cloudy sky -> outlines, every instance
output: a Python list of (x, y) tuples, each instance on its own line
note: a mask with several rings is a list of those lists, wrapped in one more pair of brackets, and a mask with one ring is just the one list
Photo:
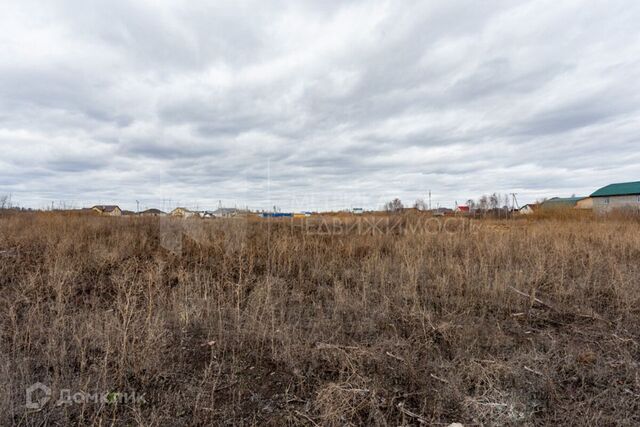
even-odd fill
[(65, 203), (76, 207), (111, 202), (129, 208), (184, 206), (210, 208), (219, 202), (257, 208), (312, 209), (376, 207), (396, 195), (408, 204), (432, 191), (433, 203), (447, 206), (491, 192), (516, 192), (521, 203), (545, 196), (587, 194), (606, 183), (640, 179), (640, 3), (632, 1), (294, 1), (60, 1), (0, 0), (0, 194), (11, 194), (14, 201), (33, 208)]

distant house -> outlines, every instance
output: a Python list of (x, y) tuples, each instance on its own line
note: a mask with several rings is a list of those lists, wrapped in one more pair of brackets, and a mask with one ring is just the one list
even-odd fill
[(118, 206), (114, 205), (97, 205), (90, 208), (94, 211), (101, 215), (110, 216), (122, 216), (122, 211)]
[(466, 214), (470, 213), (470, 208), (469, 206), (461, 205), (456, 207), (454, 211), (454, 212), (460, 214)]
[(156, 217), (159, 216), (164, 216), (168, 215), (164, 212), (160, 210), (155, 208), (151, 208), (143, 211), (138, 214), (141, 216), (152, 216)]
[(235, 216), (239, 213), (238, 209), (234, 208), (223, 208), (221, 207), (212, 212), (212, 216), (219, 218), (227, 218)]
[(525, 215), (529, 215), (534, 213), (538, 210), (539, 206), (539, 204), (535, 203), (531, 204), (527, 204), (520, 208), (518, 212), (521, 214)]
[(633, 182), (617, 183), (608, 185), (599, 189), (590, 196), (593, 200), (593, 210), (600, 212), (605, 212), (616, 209), (640, 209), (640, 181)]
[(417, 215), (422, 214), (422, 211), (421, 211), (415, 207), (404, 207), (396, 211), (390, 211), (390, 213), (401, 213), (407, 215)]
[(175, 217), (186, 218), (191, 217), (197, 215), (197, 213), (190, 210), (184, 207), (178, 207), (171, 211), (170, 215)]
[(554, 209), (560, 209), (575, 208), (577, 204), (580, 200), (584, 199), (584, 197), (568, 197), (566, 198), (555, 197), (546, 200), (541, 204), (541, 208), (545, 210)]
[(352, 214), (360, 215), (364, 213), (364, 209), (363, 208), (355, 207), (357, 208), (352, 208), (351, 212), (354, 213)]

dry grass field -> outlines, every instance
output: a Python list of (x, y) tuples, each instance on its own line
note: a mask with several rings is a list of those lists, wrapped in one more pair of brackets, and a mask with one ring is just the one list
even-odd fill
[[(572, 217), (499, 220), (434, 220), (423, 226), (421, 217), (411, 217), (373, 227), (336, 226), (331, 230), (286, 221), (238, 220), (203, 221), (185, 233), (178, 252), (161, 242), (168, 227), (187, 227), (160, 219), (84, 217), (40, 213), (0, 216), (0, 425), (297, 425), (447, 425), (456, 421), (466, 425), (638, 425), (640, 421), (640, 223), (637, 219)], [(37, 381), (50, 387), (53, 398), (37, 409), (25, 408), (26, 388)], [(109, 393), (106, 400), (57, 401), (62, 389), (76, 393)], [(143, 399), (117, 398), (134, 392)]]

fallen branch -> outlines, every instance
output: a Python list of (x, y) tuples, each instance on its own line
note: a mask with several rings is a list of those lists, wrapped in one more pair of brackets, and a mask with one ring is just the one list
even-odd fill
[(595, 314), (592, 315), (580, 313), (575, 314), (579, 317), (586, 318), (594, 320), (596, 320), (604, 322), (610, 325), (611, 325), (611, 322), (603, 318), (599, 315)]
[(423, 424), (428, 424), (427, 420), (421, 416), (415, 413), (404, 408), (404, 404), (402, 403), (398, 403), (397, 406), (398, 408), (402, 413), (415, 419), (420, 423)]
[(527, 294), (511, 286), (506, 286), (510, 289), (515, 292), (519, 295), (531, 300), (539, 304), (548, 308), (553, 309), (553, 307), (534, 296), (532, 295)]
[(625, 342), (630, 342), (636, 345), (637, 345), (637, 343), (634, 339), (630, 338), (625, 338), (619, 337), (616, 333), (612, 334), (613, 337), (621, 341), (622, 342), (627, 343)]
[(319, 426), (316, 422), (307, 415), (297, 410), (294, 411), (295, 414), (304, 418), (308, 421), (313, 425), (315, 426)]
[(369, 389), (353, 388), (345, 388), (338, 386), (338, 389), (345, 392), (360, 393), (369, 393), (370, 391)]
[(487, 363), (497, 363), (497, 361), (496, 360), (484, 359), (477, 359), (473, 358), (472, 361), (478, 363), (478, 362)]
[(212, 391), (215, 393), (224, 390), (228, 389), (238, 384), (238, 381), (234, 381), (224, 386), (216, 388)]
[(524, 369), (529, 372), (533, 373), (540, 376), (544, 376), (543, 375), (542, 373), (538, 371), (533, 369), (526, 366), (524, 366)]
[(446, 384), (449, 384), (449, 381), (445, 379), (439, 377), (433, 374), (430, 374), (431, 377), (442, 382)]
[(318, 342), (317, 344), (316, 342), (316, 348), (319, 349), (329, 349), (350, 350), (356, 350), (360, 348), (356, 346), (345, 346), (333, 344), (322, 343)]
[(400, 361), (405, 362), (405, 359), (399, 356), (397, 356), (387, 351), (385, 354), (390, 357)]

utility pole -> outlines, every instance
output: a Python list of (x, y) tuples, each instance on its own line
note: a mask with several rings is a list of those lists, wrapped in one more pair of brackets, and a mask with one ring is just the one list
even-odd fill
[(431, 212), (432, 207), (431, 202), (431, 191), (430, 189), (428, 195), (429, 205), (429, 209)]
[(512, 195), (513, 200), (514, 204), (519, 211), (519, 206), (516, 196), (517, 193), (511, 193)]
[(137, 207), (136, 209), (136, 213), (139, 213), (139, 200), (136, 200)]

